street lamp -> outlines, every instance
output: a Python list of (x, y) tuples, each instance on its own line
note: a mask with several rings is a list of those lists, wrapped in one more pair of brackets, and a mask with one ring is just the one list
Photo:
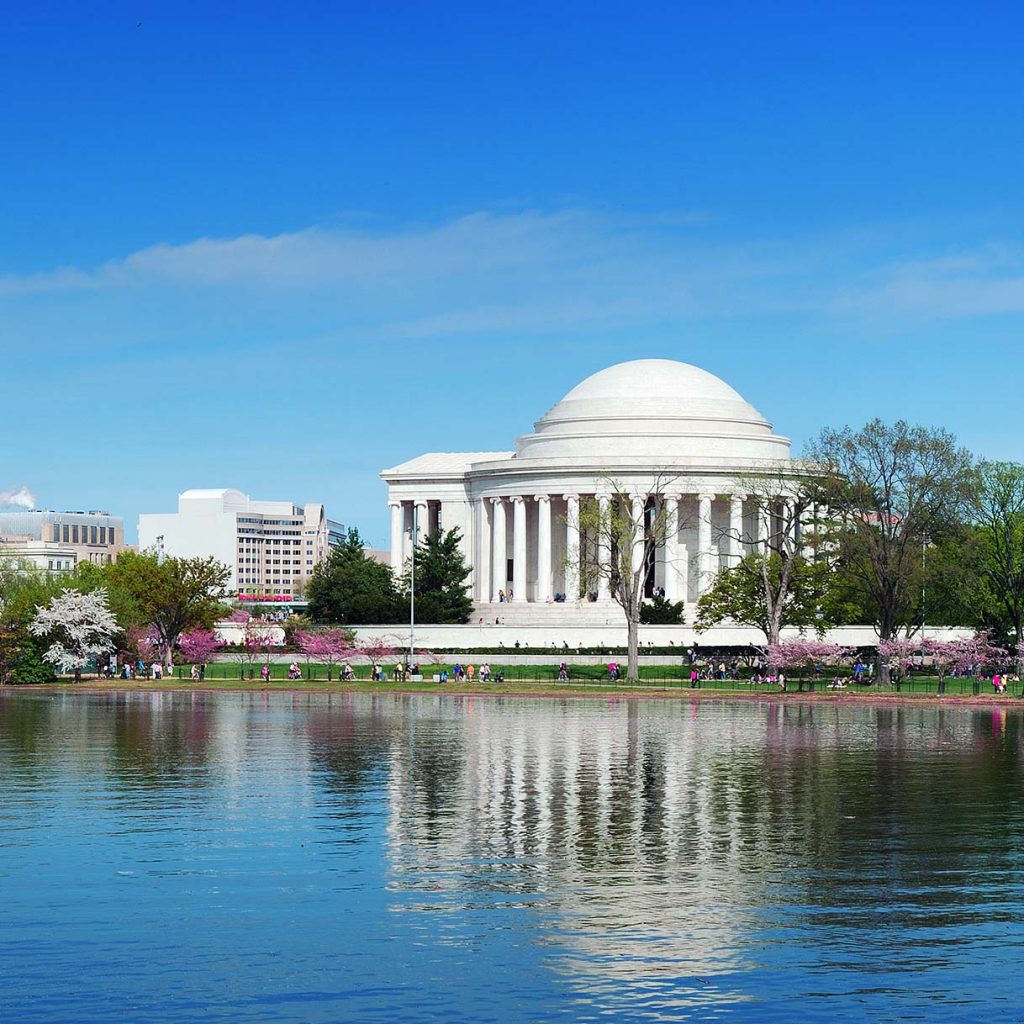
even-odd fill
[(415, 558), (418, 533), (418, 506), (414, 501), (412, 509), (410, 577), (410, 628), (409, 651), (409, 665), (413, 665), (415, 648)]

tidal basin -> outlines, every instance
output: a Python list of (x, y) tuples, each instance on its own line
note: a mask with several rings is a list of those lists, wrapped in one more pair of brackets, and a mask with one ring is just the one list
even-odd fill
[(723, 1020), (756, 1021), (1018, 1021), (1024, 1014), (1024, 826), (1021, 711), (970, 708), (665, 701), (234, 693), (73, 693), (1, 692), (0, 1021), (18, 1022)]

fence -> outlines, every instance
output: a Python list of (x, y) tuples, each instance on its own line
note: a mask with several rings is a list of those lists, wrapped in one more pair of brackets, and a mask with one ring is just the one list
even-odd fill
[[(869, 684), (858, 684), (844, 678), (842, 690), (833, 690), (831, 677), (788, 677), (787, 691), (792, 692), (897, 692), (915, 694), (966, 696), (995, 693), (990, 680), (965, 677), (948, 677), (940, 683), (937, 677), (914, 675), (884, 690)], [(491, 685), (500, 674), (505, 684), (537, 685), (557, 688), (626, 686), (622, 678), (612, 682), (607, 664), (569, 665), (567, 679), (559, 679), (559, 665), (491, 664)], [(689, 689), (691, 668), (688, 664), (640, 664), (640, 681), (632, 688)], [(211, 681), (250, 681), (257, 685), (262, 682), (262, 663), (252, 665), (228, 662), (217, 662), (206, 665), (205, 678)], [(724, 692), (779, 692), (776, 683), (753, 683), (748, 677), (739, 679), (698, 679), (695, 689)], [(302, 681), (327, 681), (327, 665), (298, 661)], [(453, 681), (453, 664), (420, 665), (425, 685), (436, 685), (434, 678), (445, 671), (449, 683)], [(268, 676), (272, 682), (288, 682), (289, 664), (270, 663)], [(355, 681), (370, 682), (371, 666), (367, 664), (352, 665)], [(1024, 697), (1024, 681), (1009, 681), (1004, 696)], [(176, 666), (176, 678), (185, 681), (190, 679), (190, 666)], [(388, 682), (394, 681), (394, 665), (383, 665)], [(330, 674), (335, 682), (340, 678), (340, 666), (334, 665)], [(475, 664), (475, 683), (487, 686), (479, 677), (479, 664)]]

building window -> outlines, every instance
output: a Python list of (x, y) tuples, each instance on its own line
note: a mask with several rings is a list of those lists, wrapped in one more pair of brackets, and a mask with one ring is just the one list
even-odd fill
[(95, 546), (98, 542), (98, 529), (95, 525), (90, 527), (90, 531), (91, 543)]
[(69, 543), (70, 541), (69, 536), (70, 528), (67, 524), (63, 524), (63, 543)]
[(72, 543), (79, 544), (79, 528), (77, 525), (73, 525), (72, 530)]

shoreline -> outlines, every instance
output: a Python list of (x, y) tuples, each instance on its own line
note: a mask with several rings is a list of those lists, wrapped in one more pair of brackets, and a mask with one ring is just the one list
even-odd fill
[(427, 684), (420, 686), (312, 681), (300, 685), (284, 680), (280, 685), (244, 684), (239, 681), (224, 680), (224, 685), (197, 684), (188, 679), (172, 685), (167, 680), (147, 682), (95, 679), (79, 683), (13, 684), (0, 687), (0, 692), (63, 694), (76, 693), (237, 693), (263, 694), (278, 693), (296, 695), (305, 693), (492, 698), (506, 697), (565, 700), (569, 698), (698, 702), (761, 702), (813, 704), (926, 705), (1024, 710), (1024, 699), (1006, 694), (973, 695), (887, 692), (868, 690), (849, 691), (761, 691), (751, 692), (679, 687), (610, 687), (598, 685), (591, 687), (561, 688), (541, 684), (532, 689), (521, 684), (496, 684), (488, 687)]

